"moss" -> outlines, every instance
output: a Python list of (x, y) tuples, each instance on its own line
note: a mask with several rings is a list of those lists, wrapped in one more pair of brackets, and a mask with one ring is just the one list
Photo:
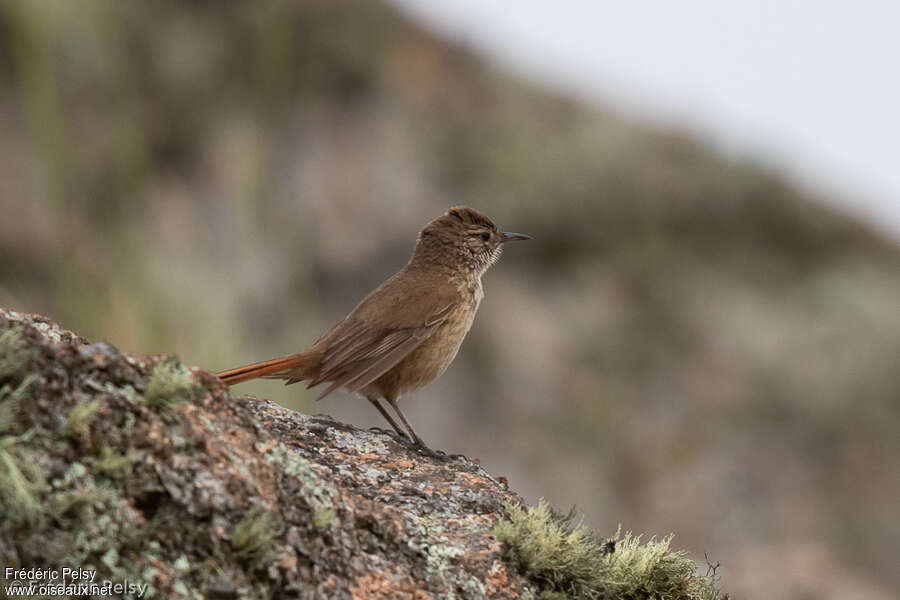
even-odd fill
[(663, 598), (674, 600), (713, 600), (719, 596), (712, 578), (696, 575), (696, 566), (683, 552), (670, 550), (671, 536), (660, 540), (651, 539), (645, 543), (629, 533), (621, 536), (619, 531), (612, 540), (603, 540), (581, 524), (572, 525), (572, 514), (562, 516), (552, 510), (543, 500), (536, 507), (526, 507), (513, 503), (507, 506), (508, 518), (500, 522), (495, 529), (496, 538), (505, 544), (503, 557), (538, 586), (541, 598), (591, 599), (614, 598), (644, 599)]
[(158, 412), (165, 413), (176, 403), (193, 400), (200, 394), (201, 388), (194, 380), (191, 372), (174, 359), (170, 359), (157, 365), (152, 373), (143, 398), (143, 403), (150, 408)]
[(94, 469), (97, 473), (112, 479), (122, 479), (127, 477), (131, 472), (133, 458), (130, 453), (122, 454), (115, 453), (108, 445), (101, 448), (100, 456), (96, 458), (93, 464)]
[(6, 389), (5, 387), (0, 390), (0, 434), (11, 429), (17, 417), (19, 410), (19, 402), (17, 398), (10, 397), (10, 394), (4, 393)]
[(684, 551), (674, 551), (670, 549), (672, 534), (658, 541), (653, 538), (642, 544), (639, 536), (632, 536), (629, 532), (620, 538), (617, 532), (614, 552), (609, 555), (609, 588), (613, 594), (625, 597), (647, 597), (696, 598), (704, 600), (714, 600), (719, 597), (715, 583), (711, 578), (697, 575), (697, 565), (688, 558)]
[(21, 348), (22, 331), (22, 327), (12, 327), (0, 334), (0, 382), (10, 379), (20, 379), (24, 376), (26, 367), (31, 357), (32, 351)]
[(231, 540), (232, 548), (240, 559), (252, 562), (264, 556), (271, 546), (274, 539), (281, 535), (283, 528), (273, 513), (265, 512), (255, 507), (249, 511), (235, 527)]
[(7, 384), (0, 387), (0, 434), (9, 432), (12, 430), (18, 416), (20, 403), (24, 395), (28, 390), (33, 382), (39, 379), (37, 375), (32, 374), (27, 376), (16, 384)]
[(39, 495), (48, 488), (42, 471), (27, 444), (33, 436), (33, 429), (18, 435), (14, 434), (19, 417), (21, 401), (38, 378), (36, 374), (27, 374), (27, 366), (34, 351), (21, 345), (22, 327), (8, 329), (0, 335), (0, 526), (6, 526), (37, 528), (44, 522), (46, 512)]
[(28, 434), (21, 436), (8, 436), (0, 437), (0, 526), (11, 525), (15, 527), (22, 526), (30, 528), (38, 528), (44, 522), (45, 509), (40, 497), (41, 492), (48, 488), (43, 473), (31, 453), (24, 444), (30, 436)]
[(84, 438), (88, 436), (90, 424), (101, 403), (101, 399), (96, 399), (86, 403), (79, 404), (72, 408), (69, 414), (64, 430), (65, 435), (70, 438)]
[(27, 374), (27, 365), (31, 358), (33, 351), (28, 347), (23, 348), (20, 342), (22, 335), (21, 326), (4, 331), (0, 336), (0, 434), (12, 430), (18, 415), (20, 402), (33, 383), (38, 379), (37, 374)]

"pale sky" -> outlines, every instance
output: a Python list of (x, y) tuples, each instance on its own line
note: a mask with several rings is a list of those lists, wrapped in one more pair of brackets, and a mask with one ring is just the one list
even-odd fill
[(751, 155), (781, 169), (803, 185), (822, 190), (847, 210), (856, 212), (900, 240), (900, 2), (809, 0), (706, 0), (611, 2), (604, 0), (393, 0), (438, 31), (469, 44), (509, 70), (629, 115), (683, 124), (727, 152)]

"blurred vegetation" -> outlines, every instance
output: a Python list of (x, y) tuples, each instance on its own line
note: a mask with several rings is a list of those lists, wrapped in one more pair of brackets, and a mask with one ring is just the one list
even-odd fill
[[(556, 505), (580, 503), (604, 530), (622, 522), (634, 530), (678, 531), (683, 546), (714, 551), (747, 575), (746, 587), (730, 586), (738, 596), (756, 594), (754, 550), (817, 558), (830, 577), (900, 587), (890, 556), (900, 540), (894, 505), (900, 491), (900, 373), (899, 248), (749, 159), (722, 157), (684, 132), (653, 128), (528, 87), (415, 26), (381, 3), (271, 0), (249, 3), (6, 0), (0, 11), (0, 306), (49, 315), (82, 334), (140, 352), (177, 353), (188, 363), (217, 370), (298, 350), (347, 312), (366, 292), (405, 262), (418, 228), (451, 204), (468, 203), (492, 215), (503, 227), (535, 235), (534, 242), (514, 248), (486, 278), (487, 299), (454, 368), (407, 409), (426, 438), (449, 450), (480, 456), (528, 497), (550, 496)], [(310, 394), (271, 381), (238, 388), (305, 410), (317, 410)], [(335, 399), (325, 408), (346, 419), (381, 425), (369, 407)], [(829, 585), (819, 589), (785, 587), (784, 595), (828, 595)]]

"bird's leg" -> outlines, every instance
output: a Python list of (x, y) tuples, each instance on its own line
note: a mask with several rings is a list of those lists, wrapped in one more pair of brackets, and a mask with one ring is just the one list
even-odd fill
[(378, 410), (400, 437), (408, 441), (411, 439), (407, 433), (400, 428), (388, 412), (380, 403), (376, 397), (366, 397)]
[(410, 434), (414, 444), (426, 455), (437, 458), (444, 458), (445, 456), (431, 449), (416, 433), (403, 414), (398, 405), (395, 398), (391, 397), (387, 397), (385, 398), (400, 418)]

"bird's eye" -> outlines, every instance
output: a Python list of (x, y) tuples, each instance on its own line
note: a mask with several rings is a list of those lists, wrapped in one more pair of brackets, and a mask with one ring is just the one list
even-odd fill
[(491, 236), (490, 233), (486, 232), (484, 232), (480, 234), (480, 238), (484, 241), (486, 242), (490, 240)]

